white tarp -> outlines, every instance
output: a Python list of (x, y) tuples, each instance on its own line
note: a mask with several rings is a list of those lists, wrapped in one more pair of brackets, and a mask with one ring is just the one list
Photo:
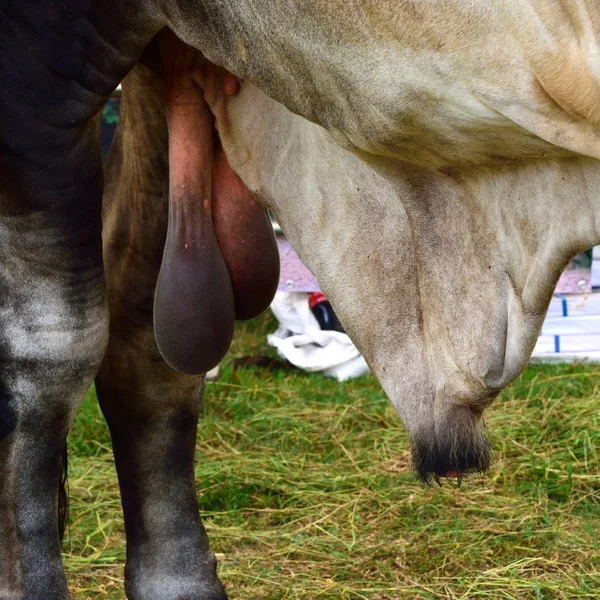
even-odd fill
[(341, 381), (364, 374), (369, 370), (364, 359), (346, 333), (322, 330), (309, 307), (308, 294), (299, 292), (277, 292), (271, 307), (280, 325), (276, 332), (267, 336), (268, 343), (277, 348), (279, 355), (297, 367), (306, 371), (319, 372), (336, 378)]

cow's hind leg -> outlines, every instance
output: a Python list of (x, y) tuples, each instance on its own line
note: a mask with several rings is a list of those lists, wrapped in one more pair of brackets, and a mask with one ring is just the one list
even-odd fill
[(167, 167), (167, 135), (161, 79), (139, 64), (124, 81), (120, 123), (107, 165), (104, 217), (105, 261), (111, 316), (110, 339), (106, 357), (97, 378), (97, 388), (101, 406), (110, 427), (122, 497), (127, 540), (126, 591), (130, 600), (223, 600), (227, 597), (216, 574), (216, 562), (198, 514), (193, 467), (197, 424), (200, 408), (202, 377), (183, 375), (172, 370), (157, 351), (152, 322), (153, 295), (161, 262), (167, 225), (168, 172)]
[(23, 123), (13, 116), (4, 114), (0, 163), (0, 596), (1, 600), (65, 600), (69, 594), (61, 561), (58, 516), (60, 469), (66, 437), (75, 412), (100, 365), (109, 331), (105, 289), (102, 271), (100, 214), (102, 178), (95, 123), (78, 130), (54, 130), (40, 126), (34, 131), (23, 131)]

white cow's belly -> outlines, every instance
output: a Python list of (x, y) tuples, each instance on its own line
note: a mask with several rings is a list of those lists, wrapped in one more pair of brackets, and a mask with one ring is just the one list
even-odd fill
[(432, 168), (489, 163), (525, 158), (565, 156), (574, 153), (600, 158), (600, 73), (597, 5), (590, 0), (500, 0), (492, 2), (485, 0), (380, 0), (376, 2), (339, 0), (290, 2), (288, 11), (267, 0), (254, 0), (213, 6), (211, 17), (222, 33), (216, 46), (207, 46), (208, 34), (193, 30), (185, 40), (201, 49), (209, 59), (252, 83), (292, 111), (326, 128), (342, 146), (357, 153), (391, 156)]
[[(510, 101), (506, 92), (485, 84), (477, 91), (475, 82), (453, 79), (451, 66), (447, 64), (447, 73), (430, 67), (436, 62), (425, 57), (401, 58), (408, 63), (402, 68), (397, 57), (380, 66), (380, 73), (372, 69), (370, 78), (340, 102), (337, 114), (331, 115), (330, 109), (318, 117), (339, 144), (355, 153), (398, 158), (422, 166), (433, 168), (471, 164), (493, 163), (526, 158), (555, 157), (567, 156), (578, 151), (587, 155), (591, 152), (584, 144), (580, 151), (576, 144), (558, 144), (532, 119), (519, 123), (511, 118)], [(389, 64), (396, 64), (397, 71), (390, 73)], [(559, 124), (554, 121), (551, 130), (558, 130)]]
[(354, 152), (393, 157), (431, 168), (501, 162), (526, 158), (555, 158), (578, 154), (600, 158), (600, 129), (596, 122), (574, 117), (542, 88), (524, 57), (503, 59), (510, 70), (511, 82), (507, 85), (496, 56), (469, 56), (467, 60), (454, 54), (429, 51), (418, 52), (373, 44), (362, 49), (361, 61), (365, 66), (359, 75), (354, 72), (344, 53), (334, 46), (328, 48), (329, 62), (312, 72), (317, 89), (327, 89), (327, 97), (335, 97), (335, 102), (319, 103), (319, 96), (312, 96), (308, 106), (298, 106), (296, 111), (324, 126), (343, 147)]

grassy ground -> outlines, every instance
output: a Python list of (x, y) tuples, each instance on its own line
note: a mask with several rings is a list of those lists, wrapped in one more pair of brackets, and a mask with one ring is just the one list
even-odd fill
[[(318, 375), (251, 369), (231, 370), (231, 359), (248, 354), (273, 354), (264, 343), (266, 333), (275, 328), (271, 317), (240, 327), (220, 380), (207, 386), (204, 411), (197, 443), (197, 481), (201, 511), (220, 564), (220, 574), (233, 600), (354, 599), (376, 600), (458, 598), (517, 599), (600, 598), (600, 366), (580, 365), (531, 366), (501, 397), (489, 412), (488, 423), (495, 451), (493, 470), (488, 475), (464, 480), (461, 490), (448, 486), (429, 489), (416, 482), (411, 471), (407, 439), (400, 422), (375, 379), (369, 376), (342, 385)], [(111, 456), (109, 437), (91, 391), (79, 414), (70, 438), (71, 466), (71, 524), (65, 559), (74, 599), (124, 599), (122, 584), (125, 545), (116, 478)]]

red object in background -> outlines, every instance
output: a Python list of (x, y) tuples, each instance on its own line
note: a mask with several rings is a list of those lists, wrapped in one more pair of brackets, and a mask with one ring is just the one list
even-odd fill
[(321, 302), (326, 301), (327, 299), (325, 295), (321, 292), (314, 292), (309, 294), (309, 305), (311, 309)]
[(309, 307), (317, 320), (321, 329), (324, 330), (332, 330), (344, 333), (345, 332), (330, 303), (322, 292), (314, 292), (309, 294)]

